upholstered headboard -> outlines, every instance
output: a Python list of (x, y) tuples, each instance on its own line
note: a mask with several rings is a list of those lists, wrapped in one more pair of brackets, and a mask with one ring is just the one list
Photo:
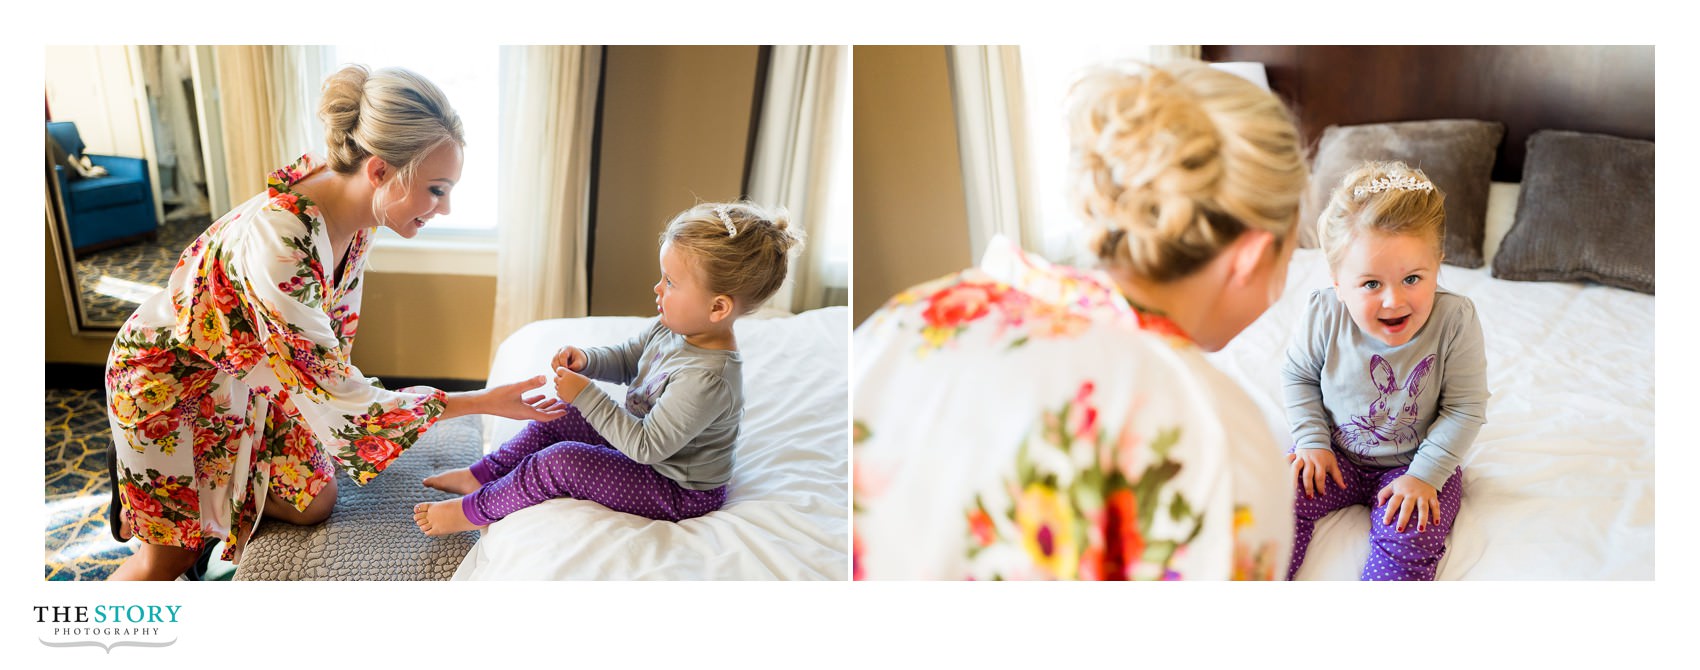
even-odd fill
[(1254, 61), (1264, 63), (1271, 88), (1294, 108), (1306, 141), (1313, 146), (1327, 126), (1437, 119), (1476, 119), (1504, 123), (1506, 130), (1493, 171), (1494, 181), (1520, 181), (1528, 137), (1538, 130), (1570, 130), (1644, 140), (1654, 140), (1654, 48), (1650, 46), (1203, 46), (1202, 55), (1208, 61)]

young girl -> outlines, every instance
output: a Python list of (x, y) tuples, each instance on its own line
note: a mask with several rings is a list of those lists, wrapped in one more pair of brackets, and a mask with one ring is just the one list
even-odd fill
[[(623, 345), (590, 348), (562, 347), (553, 358), (559, 399), (572, 404), (565, 417), (545, 422), (534, 421), (500, 448), (469, 467), (425, 478), (424, 485), (465, 496), (458, 500), (419, 504), (415, 509), (416, 524), (427, 534), (440, 535), (482, 527), (526, 507), (561, 496), (593, 501), (615, 510), (659, 520), (678, 521), (707, 514), (724, 504), (742, 412), (741, 361), (732, 325), (779, 289), (786, 275), (790, 250), (801, 240), (781, 212), (772, 213), (749, 203), (702, 203), (676, 216), (661, 237), (660, 279), (654, 287), (659, 318)], [(623, 408), (590, 382), (591, 378), (630, 385)]]
[(1335, 285), (1311, 294), (1308, 317), (1290, 348), (1283, 374), (1287, 412), (1294, 440), (1290, 461), (1296, 492), (1295, 533), (1289, 580), (1301, 566), (1316, 520), (1335, 510), (1355, 504), (1372, 505), (1371, 551), (1360, 578), (1367, 580), (1433, 580), (1461, 500), (1460, 461), (1482, 425), (1487, 397), (1483, 335), (1471, 300), (1437, 287), (1444, 235), (1444, 196), (1423, 173), (1398, 162), (1370, 162), (1347, 174), (1318, 220), (1319, 234)]

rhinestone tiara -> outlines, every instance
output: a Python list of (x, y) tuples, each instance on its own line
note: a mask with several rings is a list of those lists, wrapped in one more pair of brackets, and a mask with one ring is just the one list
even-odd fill
[(1398, 177), (1384, 177), (1354, 188), (1354, 196), (1358, 196), (1392, 190), (1413, 191), (1432, 191), (1434, 187), (1431, 182), (1407, 175)]

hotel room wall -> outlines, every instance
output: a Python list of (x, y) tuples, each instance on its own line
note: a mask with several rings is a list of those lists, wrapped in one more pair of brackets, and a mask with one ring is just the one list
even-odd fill
[(673, 215), (699, 201), (733, 200), (740, 196), (757, 76), (759, 47), (610, 46), (605, 53), (605, 83), (590, 306), (592, 315), (655, 315), (654, 296), (651, 289), (658, 277), (657, 238)]
[[(734, 198), (741, 186), (759, 50), (752, 46), (722, 47), (618, 46), (609, 48), (595, 275), (591, 305), (595, 314), (654, 314), (649, 290), (656, 273), (656, 237), (669, 217), (698, 198)], [(369, 375), (483, 380), (489, 372), (495, 277), (377, 272), (368, 272), (360, 331), (354, 353), (354, 363)], [(54, 248), (46, 243), (46, 362), (104, 365), (111, 337), (72, 335)]]
[(971, 263), (965, 200), (945, 46), (859, 46), (855, 48), (854, 114), (856, 131), (854, 138), (854, 264), (853, 319), (859, 324), (892, 295), (916, 283), (962, 269)]
[[(487, 376), (491, 349), (488, 339), (493, 325), (495, 281), (493, 277), (371, 272), (367, 274), (361, 322), (353, 361), (364, 373), (378, 377), (395, 376), (481, 380)], [(49, 239), (45, 244), (44, 266), (46, 271), (45, 316), (46, 362), (104, 365), (113, 338), (106, 336), (73, 335), (54, 247)]]

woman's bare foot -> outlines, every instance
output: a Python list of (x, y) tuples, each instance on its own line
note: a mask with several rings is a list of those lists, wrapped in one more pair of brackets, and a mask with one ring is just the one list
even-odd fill
[(481, 485), (467, 467), (437, 474), (424, 479), (423, 484), (428, 487), (459, 495), (465, 495), (475, 492)]
[(414, 510), (415, 523), (426, 535), (437, 536), (480, 529), (484, 527), (475, 525), (467, 519), (461, 505), (460, 499), (428, 503), (419, 503)]

